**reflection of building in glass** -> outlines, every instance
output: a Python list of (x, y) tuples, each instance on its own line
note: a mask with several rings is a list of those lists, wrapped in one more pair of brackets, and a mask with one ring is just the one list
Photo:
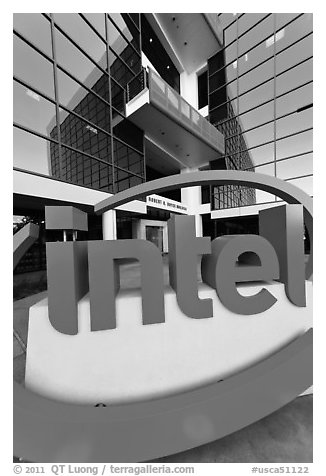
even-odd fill
[[(242, 126), (241, 121), (234, 112), (232, 101), (229, 96), (226, 74), (225, 59), (224, 50), (221, 50), (208, 60), (208, 69), (207, 73), (208, 89), (207, 93), (208, 97), (209, 113), (210, 122), (219, 130), (223, 133), (225, 140), (225, 154), (222, 160), (211, 163), (211, 169), (242, 170), (254, 170), (253, 162), (246, 141)], [(213, 209), (221, 209), (246, 205), (250, 205), (256, 203), (256, 193), (254, 189), (232, 185), (211, 187), (211, 199)]]
[[(223, 29), (223, 48), (208, 60), (208, 77), (209, 111), (211, 123), (223, 125), (226, 143), (226, 156), (229, 148), (238, 158), (242, 149), (246, 149), (250, 155), (256, 172), (274, 176), (287, 180), (312, 195), (312, 46), (313, 39), (312, 22), (312, 14), (296, 13), (275, 13), (229, 14), (221, 13), (217, 17)], [(227, 125), (233, 121), (228, 119), (230, 113), (227, 109), (230, 105), (241, 127), (245, 145), (235, 130), (228, 130)], [(257, 190), (256, 195), (258, 202), (275, 201), (275, 197)], [(235, 142), (229, 146), (230, 140)]]
[[(143, 132), (124, 118), (122, 124), (118, 125), (123, 119), (112, 109), (112, 122), (118, 124), (113, 128), (116, 136), (125, 136), (127, 141), (135, 145), (138, 150), (125, 146), (122, 142), (114, 141), (114, 151), (115, 163), (112, 158), (111, 138), (108, 134), (110, 130), (110, 119), (109, 106), (99, 100), (98, 96), (109, 98), (109, 80), (103, 74), (91, 89), (97, 94), (87, 93), (73, 109), (71, 113), (66, 113), (60, 117), (60, 136), (62, 144), (68, 144), (73, 148), (61, 147), (62, 161), (60, 172), (60, 165), (59, 154), (51, 149), (51, 169), (52, 175), (77, 184), (113, 193), (113, 180), (112, 173), (113, 163), (115, 164), (115, 180), (116, 192), (141, 183), (144, 176), (144, 155), (138, 152), (143, 150)], [(111, 98), (117, 106), (119, 101), (120, 109), (124, 108), (124, 103), (118, 100), (122, 97), (119, 89), (117, 94)], [(57, 138), (57, 126), (50, 131), (50, 137)], [(85, 123), (82, 118), (87, 119), (90, 123)], [(100, 162), (92, 157), (101, 158)], [(133, 173), (126, 175), (125, 170)], [(83, 154), (77, 152), (76, 150), (82, 150)]]
[[(50, 166), (52, 175), (67, 181), (112, 193), (137, 185), (144, 180), (144, 165), (143, 132), (124, 117), (125, 101), (125, 89), (128, 82), (139, 73), (141, 67), (139, 33), (128, 14), (122, 14), (120, 18), (114, 16), (110, 30), (114, 39), (108, 55), (104, 54), (97, 66), (105, 72), (100, 75), (100, 70), (95, 66), (84, 83), (89, 92), (81, 87), (69, 103), (69, 110), (61, 110), (59, 116), (59, 138), (60, 145), (59, 150), (52, 148)], [(116, 27), (117, 20), (126, 27), (123, 34), (118, 35)], [(55, 139), (58, 135), (58, 129), (55, 125), (50, 131), (50, 137)], [(110, 65), (110, 74), (108, 74), (107, 61)], [(111, 139), (112, 134), (121, 141)], [(119, 56), (111, 52), (119, 52)]]
[[(253, 162), (245, 140), (239, 121), (235, 116), (231, 102), (228, 98), (227, 109), (227, 115), (225, 119), (214, 124), (223, 134), (225, 138), (225, 156), (223, 159), (223, 168), (227, 170), (249, 170), (254, 171)], [(220, 209), (255, 204), (256, 202), (256, 193), (255, 189), (233, 185), (212, 187), (212, 205), (214, 209)], [(211, 164), (211, 168), (215, 170), (216, 166), (220, 169), (218, 162)]]

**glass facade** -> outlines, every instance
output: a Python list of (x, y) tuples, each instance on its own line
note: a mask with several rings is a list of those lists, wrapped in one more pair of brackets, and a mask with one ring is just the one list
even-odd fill
[[(223, 31), (224, 44), (222, 50), (208, 60), (208, 72), (209, 120), (225, 135), (225, 167), (249, 170), (278, 177), (291, 182), (312, 196), (312, 131), (313, 127), (312, 104), (312, 36), (313, 32), (312, 13), (242, 13), (232, 14), (220, 13), (218, 15)], [(213, 187), (212, 201), (214, 208), (224, 208), (230, 206), (237, 206), (237, 197), (231, 198), (239, 193), (244, 200), (242, 205), (254, 203), (254, 193), (249, 189), (236, 191), (235, 189), (225, 190), (221, 187)], [(257, 190), (256, 195), (257, 204), (274, 201), (276, 197)]]
[[(69, 182), (114, 193), (145, 181), (144, 133), (125, 117), (125, 108), (128, 86), (142, 74), (141, 55), (142, 49), (155, 64), (161, 75), (171, 86), (169, 92), (172, 104), (180, 87), (180, 77), (144, 14), (65, 13), (57, 14), (24, 13), (14, 15), (14, 167), (51, 176)], [(208, 59), (207, 70), (198, 77), (199, 106), (204, 107), (208, 102), (209, 120), (225, 136), (225, 157), (211, 164), (211, 168), (241, 169), (255, 171), (289, 180), (312, 196), (312, 14), (278, 13), (221, 14), (216, 14), (223, 29), (223, 48)], [(228, 186), (203, 190), (203, 200), (212, 202), (212, 208), (219, 209), (276, 200), (274, 196), (247, 188)]]
[(139, 14), (96, 14), (58, 13), (52, 14), (14, 14), (14, 167), (55, 177), (65, 181), (113, 193), (145, 181), (145, 170), (143, 132), (125, 118), (125, 99), (127, 83), (141, 71)]

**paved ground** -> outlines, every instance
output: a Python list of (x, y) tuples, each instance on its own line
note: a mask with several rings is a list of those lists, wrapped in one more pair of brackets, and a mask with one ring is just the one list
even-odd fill
[(169, 462), (174, 463), (189, 463), (193, 462), (202, 463), (313, 463), (313, 450), (312, 446), (313, 432), (313, 395), (299, 397), (289, 404), (265, 418), (247, 427), (228, 436), (213, 442), (188, 451), (156, 460), (161, 463)]
[[(260, 463), (272, 463), (276, 462), (293, 463), (307, 463), (312, 462), (312, 395), (306, 395), (297, 399), (271, 415), (235, 433), (219, 440), (182, 453), (157, 460), (157, 462), (188, 463), (194, 462), (211, 463), (235, 462)], [(14, 357), (13, 364), (14, 380), (24, 385), (28, 321), (28, 311), (31, 306), (46, 296), (46, 291), (14, 301), (13, 305), (14, 311), (14, 326), (13, 345)], [(123, 266), (121, 272), (121, 288), (127, 288), (139, 286), (139, 274), (137, 263), (130, 263)], [(166, 285), (168, 282), (168, 270), (165, 258), (164, 278)]]

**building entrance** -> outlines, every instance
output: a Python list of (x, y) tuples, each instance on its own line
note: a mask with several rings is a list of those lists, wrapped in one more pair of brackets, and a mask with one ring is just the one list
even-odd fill
[(163, 227), (157, 226), (146, 226), (146, 240), (150, 241), (156, 245), (163, 254)]

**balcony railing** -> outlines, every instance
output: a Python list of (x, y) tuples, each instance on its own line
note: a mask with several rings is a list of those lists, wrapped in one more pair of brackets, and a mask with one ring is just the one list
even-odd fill
[(171, 117), (181, 125), (193, 133), (198, 137), (203, 140), (203, 139), (215, 148), (224, 153), (224, 135), (219, 131), (194, 108), (185, 100), (156, 73), (152, 69), (148, 68), (148, 72), (144, 67), (141, 72), (127, 84), (127, 103), (147, 87), (149, 91), (149, 99), (152, 104)]
[(148, 77), (147, 79), (148, 74), (145, 68), (142, 68), (142, 69), (139, 74), (132, 79), (127, 85), (127, 102), (131, 101), (134, 98), (142, 91), (146, 88), (148, 87)]
[(199, 137), (204, 139), (215, 147), (224, 149), (224, 140), (223, 135), (194, 108), (186, 101), (157, 74), (153, 71), (149, 70), (148, 80), (149, 84), (149, 90), (150, 100), (163, 110), (167, 112), (177, 120), (182, 126), (186, 126), (188, 130), (195, 133)]

